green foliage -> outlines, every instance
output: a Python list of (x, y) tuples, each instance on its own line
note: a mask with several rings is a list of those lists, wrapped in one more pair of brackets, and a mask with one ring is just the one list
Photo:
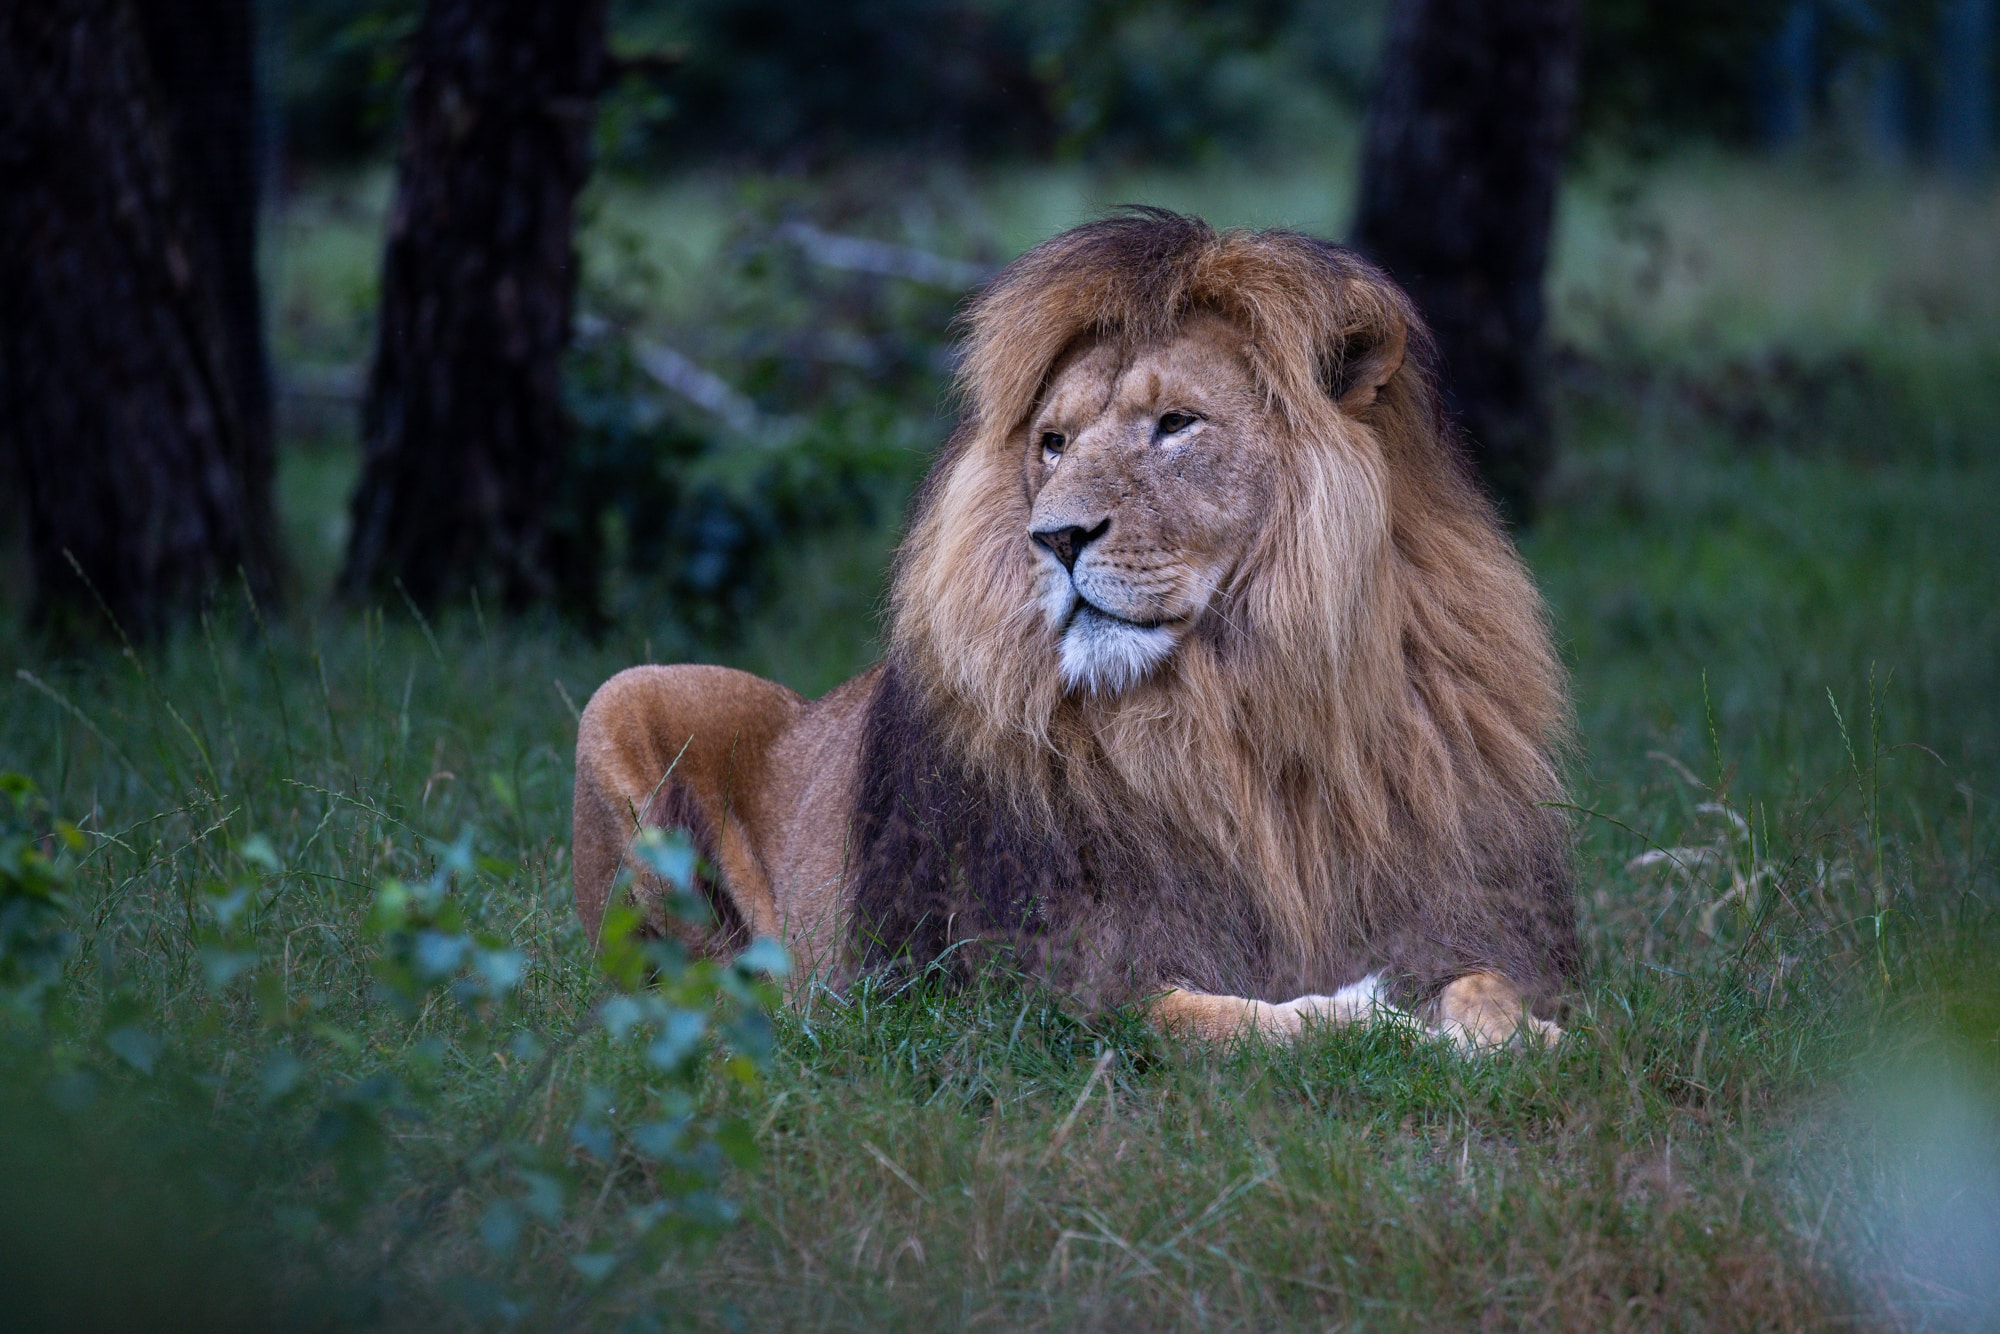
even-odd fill
[[(1301, 3), (1214, 4), (1199, 0), (1090, 0), (1086, 3), (1001, 4), (991, 0), (875, 0), (832, 6), (785, 0), (623, 0), (613, 7), (611, 50), (619, 57), (673, 57), (664, 72), (645, 63), (607, 92), (597, 142), (607, 161), (626, 166), (738, 156), (824, 160), (856, 150), (896, 146), (990, 157), (1051, 152), (1172, 159), (1261, 145), (1273, 131), (1296, 133), (1342, 102), (1352, 111), (1365, 85), (1381, 8), (1374, 0), (1305, 0)], [(263, 13), (277, 49), (276, 91), (285, 147), (304, 160), (342, 164), (386, 150), (400, 74), (419, 7), (410, 0), (271, 0)]]
[(284, 151), (300, 159), (325, 164), (350, 163), (386, 150), (396, 115), (400, 78), (420, 13), (420, 0), (259, 0), (257, 17), (266, 34), (272, 93), (279, 109), (276, 131)]
[(742, 404), (735, 422), (694, 404), (645, 370), (662, 278), (645, 256), (642, 239), (601, 220), (598, 238), (613, 258), (584, 288), (585, 331), (572, 353), (566, 385), (578, 436), (558, 521), (596, 545), (605, 574), (605, 611), (614, 617), (643, 613), (700, 643), (731, 644), (773, 596), (800, 548), (818, 535), (875, 521), (893, 510), (922, 467), (937, 430), (931, 412), (943, 389), (944, 339), (957, 289), (813, 264), (786, 235), (788, 201), (780, 197), (742, 219), (704, 293), (701, 330), (687, 344), (703, 349), (702, 374), (719, 375)]
[(598, 544), (607, 589), (605, 608), (613, 616), (648, 610), (698, 642), (731, 643), (778, 589), (790, 555), (812, 535), (873, 517), (881, 502), (882, 482), (897, 482), (908, 463), (887, 454), (883, 441), (896, 438), (897, 425), (877, 404), (846, 411), (830, 405), (806, 418), (770, 423), (762, 438), (745, 440), (681, 404), (661, 405), (661, 390), (635, 370), (629, 342), (605, 340), (586, 343), (572, 359), (568, 390), (579, 435), (559, 522), (586, 531)]
[[(668, 4), (627, 0), (617, 26), (685, 52), (685, 65), (657, 85), (670, 111), (659, 119), (653, 155), (682, 159), (728, 153), (824, 161), (859, 148), (901, 147), (984, 156), (1049, 153), (1181, 159), (1223, 147), (1253, 148), (1304, 101), (1324, 103), (1358, 88), (1379, 6), (1364, 0), (1219, 5), (1187, 0), (1090, 0), (1086, 3), (997, 4), (987, 0), (874, 0), (828, 8), (795, 0), (682, 0)], [(1331, 73), (1324, 91), (1311, 85)]]
[(50, 820), (42, 795), (27, 778), (17, 774), (0, 773), (0, 873), (0, 1009), (15, 1019), (38, 1017), (47, 992), (58, 982), (64, 962), (75, 949), (75, 934), (67, 927), (70, 904), (66, 893), (72, 873), (74, 855), (84, 846), (84, 838), (72, 823)]
[(1740, 143), (1752, 140), (1758, 127), (1759, 97), (1769, 73), (1763, 68), (1767, 51), (1783, 23), (1792, 0), (1713, 0), (1667, 5), (1648, 0), (1593, 0), (1585, 6), (1585, 39), (1579, 67), (1579, 123), (1587, 140), (1655, 152), (1686, 139), (1710, 136)]
[[(88, 1136), (62, 1118), (100, 1119), (105, 1101), (150, 1104), (121, 1156), (141, 1180), (171, 1194), (185, 1175), (204, 1173), (233, 1247), (265, 1160), (300, 1158), (311, 1167), (278, 1196), (280, 1232), (260, 1244), (285, 1246), (325, 1319), (336, 1319), (341, 1302), (391, 1300), (406, 1253), (430, 1233), (467, 1227), (442, 1215), (457, 1194), (478, 1187), (487, 1201), (472, 1228), (485, 1255), (461, 1259), (456, 1305), (480, 1320), (554, 1305), (578, 1315), (618, 1289), (612, 1280), (671, 1245), (709, 1236), (736, 1217), (721, 1176), (756, 1163), (755, 1142), (741, 1118), (712, 1110), (718, 1089), (754, 1090), (773, 1050), (768, 1017), (788, 962), (776, 941), (760, 940), (732, 961), (692, 960), (677, 945), (645, 938), (631, 909), (613, 910), (600, 955), (606, 994), (558, 1034), (536, 1023), (520, 1004), (530, 959), (471, 908), (470, 892), (515, 868), (477, 851), (471, 833), (430, 848), (428, 875), (384, 878), (349, 919), (373, 986), (359, 1013), (339, 1013), (323, 993), (291, 985), (289, 941), (273, 940), (270, 920), (290, 869), (268, 837), (230, 838), (228, 815), (197, 838), (221, 837), (204, 860), (211, 875), (185, 900), (180, 943), (201, 984), (164, 994), (143, 964), (121, 964), (100, 935), (96, 996), (70, 979), (66, 1006), (49, 1006), (78, 935), (74, 858), (92, 839), (69, 822), (51, 822), (32, 782), (6, 773), (0, 784), (12, 803), (0, 889), (5, 998), (16, 1020), (0, 1038), (11, 1089), (46, 1088), (45, 1100), (13, 1098), (7, 1133), (55, 1143), (58, 1163)], [(582, 1177), (643, 1163), (652, 1197), (569, 1252), (567, 1278), (509, 1279), (506, 1266), (531, 1229), (560, 1253), (574, 1224)], [(503, 1103), (445, 1156), (413, 1165), (403, 1142), (450, 1113), (455, 1069), (489, 1064), (519, 1068)], [(520, 1114), (532, 1098), (556, 1096), (550, 1081), (559, 1055), (595, 1042), (608, 1069), (621, 1071), (615, 1118), (611, 1085), (585, 1083), (566, 1142), (527, 1138)], [(213, 1163), (187, 1162), (188, 1129), (228, 1092), (228, 1067), (243, 1061), (259, 1128)], [(709, 907), (695, 888), (696, 857), (684, 839), (651, 832), (639, 847), (688, 920), (705, 920)], [(59, 1266), (27, 1287), (28, 1308), (71, 1312), (92, 1302), (69, 1267)], [(369, 1264), (360, 1251), (322, 1264), (295, 1248), (361, 1240), (387, 1227), (388, 1249)], [(135, 1317), (163, 1294), (142, 1282), (121, 1298)], [(52, 857), (34, 839), (42, 826), (62, 852)], [(252, 1284), (251, 1307), (268, 1311), (266, 1288)]]
[[(826, 165), (864, 150), (943, 154), (983, 160), (1062, 157), (1170, 163), (1228, 154), (1307, 151), (1364, 111), (1389, 7), (1378, 0), (1027, 0), (874, 0), (832, 7), (791, 0), (618, 0), (612, 14), (612, 53), (639, 59), (603, 96), (597, 138), (600, 161), (622, 169), (743, 159)], [(1654, 154), (1699, 141), (1753, 143), (1774, 90), (1773, 50), (1792, 0), (1592, 1), (1584, 5), (1577, 120), (1585, 147)], [(413, 0), (269, 0), (265, 5), (282, 144), (299, 161), (344, 165), (387, 152), (402, 68), (419, 7)], [(1874, 60), (1899, 66), (1921, 100), (1932, 95), (1940, 3), (1813, 5), (1816, 69), (1851, 72)]]
[(1255, 151), (1277, 136), (1312, 132), (1296, 123), (1305, 102), (1358, 110), (1368, 84), (1383, 6), (1352, 0), (1259, 1), (1219, 5), (1198, 0), (1103, 0), (1085, 5), (1056, 2), (1001, 7), (1021, 18), (1030, 68), (1041, 87), (1055, 150), (1066, 155), (1123, 157), (1134, 160), (1179, 160), (1227, 149)]
[(1795, 4), (1793, 0), (1684, 0), (1672, 5), (1650, 0), (1591, 0), (1585, 5), (1584, 45), (1579, 71), (1579, 124), (1586, 144), (1651, 155), (1703, 139), (1742, 145), (1757, 139), (1765, 100), (1774, 94), (1773, 49), (1789, 15), (1807, 9), (1815, 33), (1810, 58), (1817, 70), (1860, 69), (1865, 61), (1907, 62), (1915, 70), (1933, 67), (1943, 5), (1934, 0), (1892, 4)]

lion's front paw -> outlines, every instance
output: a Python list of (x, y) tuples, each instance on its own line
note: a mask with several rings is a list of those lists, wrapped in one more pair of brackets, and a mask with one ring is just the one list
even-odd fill
[(1436, 1030), (1468, 1054), (1484, 1053), (1507, 1047), (1549, 1047), (1564, 1037), (1564, 1030), (1552, 1023), (1530, 1015), (1512, 1022), (1474, 1024), (1446, 1021), (1439, 1023)]
[(1518, 989), (1498, 974), (1476, 973), (1459, 978), (1447, 986), (1436, 1001), (1436, 1030), (1467, 1052), (1489, 1051), (1505, 1046), (1552, 1045), (1563, 1037), (1563, 1030), (1554, 1023), (1533, 1016)]
[(1561, 1041), (1565, 1035), (1565, 1030), (1553, 1022), (1528, 1015), (1517, 1029), (1515, 1036), (1529, 1045), (1540, 1046), (1552, 1046)]

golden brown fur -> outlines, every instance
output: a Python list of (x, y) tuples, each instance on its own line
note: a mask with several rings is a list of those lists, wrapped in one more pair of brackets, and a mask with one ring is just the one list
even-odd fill
[[(970, 309), (960, 382), (965, 416), (920, 494), (893, 581), (888, 663), (816, 705), (742, 674), (620, 676), (592, 701), (579, 742), (576, 864), (579, 908), (592, 927), (634, 820), (688, 825), (723, 873), (713, 890), (727, 932), (778, 931), (826, 973), (975, 939), (1006, 945), (1024, 965), (1097, 1002), (1151, 995), (1162, 1021), (1198, 1032), (1295, 1031), (1304, 1018), (1354, 1019), (1369, 1006), (1338, 990), (1382, 973), (1384, 998), (1415, 1005), (1447, 1030), (1489, 1042), (1511, 1033), (1525, 1003), (1551, 1005), (1577, 964), (1559, 785), (1552, 761), (1567, 709), (1539, 598), (1486, 503), (1464, 473), (1428, 380), (1422, 327), (1400, 290), (1351, 254), (1293, 233), (1215, 233), (1193, 220), (1152, 212), (1110, 219), (1056, 237), (1014, 263)], [(1028, 434), (1048, 424), (1052, 391), (1073, 383), (1105, 400), (1096, 413), (1157, 411), (1182, 380), (1223, 403), (1200, 426), (1228, 444), (1214, 494), (1262, 497), (1240, 551), (1203, 555), (1205, 584), (1171, 538), (1190, 518), (1116, 503), (1145, 481), (1119, 469), (1160, 464), (1140, 446), (1041, 458)], [(1047, 509), (1107, 504), (1109, 565), (1170, 590), (1172, 651), (1120, 689), (1081, 688), (1056, 667), (1064, 630), (1035, 612), (1056, 574), (1028, 532)], [(1159, 495), (1191, 494), (1177, 470)]]

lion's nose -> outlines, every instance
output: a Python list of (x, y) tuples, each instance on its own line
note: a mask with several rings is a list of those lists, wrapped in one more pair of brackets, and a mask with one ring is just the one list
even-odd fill
[(1108, 529), (1110, 520), (1106, 518), (1090, 529), (1076, 524), (1031, 531), (1031, 537), (1054, 554), (1066, 570), (1073, 570), (1075, 562), (1085, 546), (1104, 535)]

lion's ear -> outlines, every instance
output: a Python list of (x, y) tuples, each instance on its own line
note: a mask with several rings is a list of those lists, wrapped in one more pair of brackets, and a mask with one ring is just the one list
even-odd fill
[(1360, 332), (1348, 337), (1327, 361), (1325, 375), (1327, 391), (1341, 409), (1349, 413), (1357, 413), (1372, 405), (1380, 391), (1402, 366), (1406, 354), (1408, 339), (1407, 327), (1401, 319), (1392, 317), (1384, 327)]

